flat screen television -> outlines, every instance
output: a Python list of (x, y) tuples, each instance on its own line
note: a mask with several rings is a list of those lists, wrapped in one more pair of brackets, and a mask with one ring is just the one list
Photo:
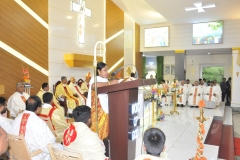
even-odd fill
[(160, 27), (158, 28), (146, 28), (145, 31), (145, 47), (156, 47), (169, 46), (169, 27)]
[(193, 24), (193, 31), (192, 44), (218, 44), (223, 43), (223, 21), (213, 21), (215, 22), (211, 22), (201, 23)]

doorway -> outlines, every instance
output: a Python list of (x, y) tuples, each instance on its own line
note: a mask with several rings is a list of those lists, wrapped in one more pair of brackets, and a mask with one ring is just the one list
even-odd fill
[(213, 64), (209, 64), (211, 65), (201, 65), (201, 73), (200, 71), (201, 75), (200, 76), (202, 79), (205, 78), (207, 82), (210, 81), (217, 80), (218, 83), (221, 83), (223, 78), (224, 78), (224, 65), (219, 64), (215, 65)]

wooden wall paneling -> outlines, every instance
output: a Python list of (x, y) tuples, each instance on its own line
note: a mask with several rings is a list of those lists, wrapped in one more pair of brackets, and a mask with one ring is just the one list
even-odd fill
[(123, 29), (124, 29), (124, 12), (110, 0), (106, 0), (106, 39), (110, 37)]
[(31, 0), (21, 0), (30, 8), (40, 17), (47, 23), (48, 23), (48, 0), (33, 0), (35, 1)]
[(22, 61), (1, 48), (0, 49), (0, 84), (4, 84), (5, 86), (5, 93), (4, 97), (9, 98), (9, 96), (13, 94), (15, 92), (16, 88), (16, 84), (19, 82), (23, 82), (23, 81), (22, 64), (24, 67), (29, 69), (31, 84), (34, 88), (31, 89), (31, 95), (36, 95), (36, 94), (40, 89), (43, 82), (48, 82), (48, 77), (32, 67)]
[(106, 48), (107, 48), (106, 51), (106, 61), (109, 67), (111, 67), (117, 62), (124, 56), (124, 34), (122, 34), (120, 35), (111, 41), (107, 43)]
[(143, 66), (143, 60), (142, 53), (140, 51), (140, 27), (136, 22), (135, 25), (135, 63), (138, 73), (138, 77), (140, 78), (144, 75), (141, 73), (143, 73), (142, 69), (143, 70), (142, 64)]
[[(22, 8), (14, 1), (2, 0), (4, 1), (0, 1), (0, 17), (1, 15), (0, 40), (2, 41), (14, 49), (30, 59), (48, 71), (48, 30), (28, 13)], [(46, 7), (45, 8), (41, 8), (42, 12), (47, 12), (44, 14), (48, 14), (47, 10), (49, 9)]]

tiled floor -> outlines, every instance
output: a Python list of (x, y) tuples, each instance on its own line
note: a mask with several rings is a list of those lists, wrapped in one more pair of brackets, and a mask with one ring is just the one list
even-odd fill
[[(199, 109), (195, 108), (183, 107), (185, 108), (178, 107), (177, 110), (179, 111), (180, 115), (172, 115), (166, 116), (165, 120), (162, 122), (158, 122), (155, 126), (155, 127), (159, 127), (165, 133), (166, 137), (166, 149), (168, 153), (168, 158), (172, 160), (186, 160), (192, 157), (196, 154), (197, 145), (196, 141), (198, 125), (198, 121), (194, 118), (198, 116), (199, 116)], [(223, 116), (224, 114), (224, 106), (220, 106), (220, 107), (213, 109), (204, 109), (204, 116), (210, 118), (204, 124), (206, 133), (204, 137), (204, 141), (207, 134), (211, 123), (214, 116)], [(218, 150), (218, 146), (206, 145), (205, 144), (204, 152), (204, 156), (209, 160), (217, 160)], [(167, 115), (170, 110), (173, 110), (173, 107), (163, 107), (162, 109)], [(143, 138), (140, 135), (139, 139)]]

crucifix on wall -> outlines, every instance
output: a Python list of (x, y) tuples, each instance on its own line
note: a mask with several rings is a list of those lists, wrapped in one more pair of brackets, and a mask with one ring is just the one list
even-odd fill
[(78, 43), (83, 44), (85, 43), (85, 37), (84, 39), (85, 33), (85, 16), (90, 17), (91, 17), (91, 10), (85, 7), (85, 0), (79, 0), (79, 3), (73, 2), (72, 0), (72, 11), (77, 12), (78, 14), (77, 30), (78, 38)]

